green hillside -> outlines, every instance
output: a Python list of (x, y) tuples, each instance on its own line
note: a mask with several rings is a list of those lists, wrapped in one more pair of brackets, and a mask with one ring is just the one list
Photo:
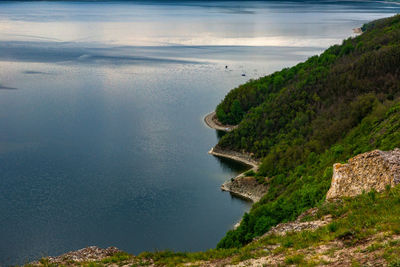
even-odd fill
[(400, 15), (394, 17), (375, 21), (363, 26), (364, 34), (343, 41), (342, 45), (332, 46), (319, 56), (311, 57), (305, 62), (259, 79), (251, 81), (232, 90), (216, 108), (218, 118), (222, 123), (233, 124), (239, 123), (238, 129), (224, 135), (219, 142), (218, 147), (231, 150), (252, 152), (263, 161), (257, 176), (268, 177), (269, 193), (245, 215), (239, 229), (228, 232), (218, 245), (219, 248), (239, 247), (249, 242), (255, 237), (264, 233), (272, 226), (280, 222), (294, 219), (300, 213), (322, 201), (330, 185), (333, 163), (343, 161), (357, 154), (377, 148), (387, 150), (400, 146), (400, 107), (399, 103), (400, 89)]

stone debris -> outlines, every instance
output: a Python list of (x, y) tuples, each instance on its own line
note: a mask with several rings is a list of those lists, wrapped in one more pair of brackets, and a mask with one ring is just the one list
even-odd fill
[(303, 219), (308, 216), (315, 216), (318, 211), (318, 209), (316, 208), (312, 208), (301, 214), (295, 221), (291, 222), (283, 223), (279, 224), (274, 227), (273, 227), (266, 233), (263, 236), (256, 239), (257, 240), (264, 237), (272, 234), (279, 235), (284, 235), (289, 232), (296, 232), (306, 230), (314, 230), (328, 224), (332, 221), (332, 216), (328, 215), (322, 218), (322, 220), (318, 220), (302, 222)]
[[(383, 251), (380, 249), (370, 252), (366, 252), (368, 247), (375, 243), (377, 240), (381, 240), (380, 236), (376, 235), (363, 242), (353, 246), (346, 246), (342, 241), (334, 240), (312, 248), (302, 249), (295, 251), (290, 251), (290, 254), (294, 255), (298, 254), (303, 255), (305, 261), (313, 261), (318, 263), (317, 266), (328, 266), (335, 267), (354, 266), (354, 259), (362, 266), (388, 266), (388, 264), (382, 256)], [(283, 254), (273, 254), (266, 256), (254, 259), (245, 260), (236, 264), (206, 264), (201, 266), (211, 266), (240, 267), (251, 266), (255, 267), (274, 266), (289, 266), (285, 261), (287, 255)], [(400, 236), (394, 235), (384, 239), (381, 243), (388, 245), (391, 240), (397, 242), (400, 240)]]
[(289, 232), (296, 232), (306, 230), (314, 230), (321, 227), (326, 225), (332, 221), (332, 217), (330, 215), (326, 215), (322, 220), (311, 221), (307, 222), (299, 222), (295, 221), (295, 222), (282, 223), (270, 229), (267, 234), (270, 235), (268, 234), (284, 235)]
[[(114, 247), (109, 247), (105, 249), (100, 248), (96, 246), (91, 246), (85, 248), (74, 251), (69, 252), (55, 257), (51, 257), (51, 256), (46, 258), (49, 263), (60, 264), (67, 264), (70, 262), (82, 262), (99, 261), (103, 259), (114, 255), (117, 253), (122, 252), (118, 248)], [(38, 262), (35, 263), (38, 264)]]
[(373, 189), (380, 192), (384, 191), (387, 186), (393, 187), (400, 183), (400, 149), (397, 148), (392, 151), (386, 151), (376, 150), (358, 155), (350, 159), (347, 164), (337, 163), (333, 165), (333, 173), (331, 185), (326, 197), (327, 200), (336, 199), (342, 197), (352, 197), (372, 190)]
[(231, 180), (226, 181), (225, 183), (221, 185), (221, 190), (230, 192), (234, 195), (256, 202), (260, 200), (268, 190), (268, 188), (266, 185), (258, 183), (254, 177), (239, 176)]

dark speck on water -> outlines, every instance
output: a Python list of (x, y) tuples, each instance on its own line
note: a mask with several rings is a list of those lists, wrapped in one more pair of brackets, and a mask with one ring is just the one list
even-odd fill
[(0, 85), (0, 90), (15, 90), (18, 88), (4, 86)]

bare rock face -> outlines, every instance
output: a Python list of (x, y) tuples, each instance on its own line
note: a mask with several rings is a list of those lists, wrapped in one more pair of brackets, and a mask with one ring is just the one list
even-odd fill
[(337, 163), (333, 165), (333, 174), (331, 186), (325, 199), (330, 200), (346, 196), (350, 197), (358, 195), (364, 191), (367, 192), (374, 189), (378, 192), (384, 191), (388, 184), (392, 187), (400, 183), (400, 149), (397, 148), (392, 151), (384, 151), (376, 150), (358, 155), (350, 159), (347, 164), (343, 164)]

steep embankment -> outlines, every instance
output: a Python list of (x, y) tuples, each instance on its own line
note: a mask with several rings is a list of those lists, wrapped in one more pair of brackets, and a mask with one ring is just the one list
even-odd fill
[(332, 163), (341, 162), (360, 153), (375, 149), (390, 150), (400, 145), (398, 107), (400, 92), (400, 15), (391, 18), (375, 21), (363, 26), (364, 33), (359, 36), (345, 40), (342, 45), (334, 45), (319, 56), (312, 57), (305, 62), (243, 85), (231, 91), (217, 107), (216, 112), (219, 122), (233, 124), (238, 123), (238, 128), (224, 135), (215, 148), (253, 153), (255, 158), (263, 160), (256, 177), (267, 177), (264, 182), (268, 188), (266, 195), (244, 216), (241, 224), (236, 230), (228, 232), (218, 245), (219, 248), (240, 247), (262, 234), (278, 223), (295, 219), (300, 214), (323, 200), (329, 188), (332, 175)]

